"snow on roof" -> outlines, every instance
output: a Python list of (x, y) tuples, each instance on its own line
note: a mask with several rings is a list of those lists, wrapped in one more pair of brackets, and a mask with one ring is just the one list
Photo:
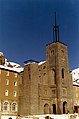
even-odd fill
[(11, 65), (16, 68), (22, 67), (18, 64), (13, 62), (9, 62), (10, 64)]
[(79, 68), (72, 70), (71, 74), (72, 74), (73, 85), (79, 86)]
[(79, 73), (79, 68), (77, 68), (71, 71), (74, 72), (78, 71)]
[(78, 86), (79, 86), (79, 83), (75, 82), (73, 82), (73, 85)]
[(40, 65), (41, 65), (47, 61), (43, 61), (39, 63), (37, 64)]
[(22, 66), (21, 68), (11, 67), (0, 65), (0, 68), (3, 69), (4, 69), (17, 72), (20, 73), (22, 70), (23, 72), (23, 70)]
[(25, 64), (25, 65), (38, 63), (38, 61), (30, 59), (31, 60), (28, 60), (24, 62)]
[(37, 62), (29, 62), (26, 64), (24, 65), (34, 64)]
[[(1, 65), (0, 66), (1, 69), (12, 70), (10, 71), (15, 71), (19, 73), (19, 72), (23, 71), (23, 69), (19, 64), (12, 62), (8, 62), (8, 60), (4, 57), (5, 59), (5, 64)], [(0, 51), (0, 56), (4, 56), (4, 54), (1, 52)]]

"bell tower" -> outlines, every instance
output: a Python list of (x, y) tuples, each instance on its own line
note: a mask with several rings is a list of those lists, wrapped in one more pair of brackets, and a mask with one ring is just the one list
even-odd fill
[[(56, 90), (56, 99), (57, 103), (56, 107), (57, 109), (57, 113), (67, 113), (67, 111), (70, 111), (72, 114), (73, 106), (73, 101), (72, 96), (73, 98), (72, 93), (73, 87), (71, 75), (69, 72), (68, 59), (68, 50), (67, 45), (59, 41), (59, 27), (56, 23), (56, 12), (55, 15), (55, 25), (53, 27), (53, 43), (48, 44), (46, 47), (46, 56), (48, 71), (49, 86), (52, 86), (50, 87), (54, 86)], [(52, 69), (53, 72), (54, 70), (54, 76), (55, 74), (54, 79), (56, 81), (52, 81), (56, 83), (52, 84), (51, 83), (50, 79), (51, 77), (50, 73)]]

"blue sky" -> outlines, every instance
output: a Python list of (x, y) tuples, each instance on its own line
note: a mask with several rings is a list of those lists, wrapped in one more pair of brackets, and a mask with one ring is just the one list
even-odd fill
[(60, 41), (68, 45), (69, 59), (69, 66), (71, 70), (79, 67), (79, 12), (78, 14), (79, 8), (79, 0), (0, 0), (0, 51), (3, 52), (7, 59), (10, 61), (16, 62), (22, 65), (23, 67), (25, 61), (29, 59), (38, 60), (36, 61), (41, 61), (46, 59), (46, 44), (51, 43), (53, 40), (53, 36), (52, 38), (53, 33), (54, 15), (55, 10), (57, 13), (57, 23), (59, 24), (60, 30)]

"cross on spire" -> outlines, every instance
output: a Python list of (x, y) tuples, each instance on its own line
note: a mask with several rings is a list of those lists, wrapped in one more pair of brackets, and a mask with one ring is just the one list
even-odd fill
[(53, 25), (53, 38), (54, 42), (59, 42), (59, 27), (56, 22), (56, 11), (55, 14), (55, 25)]

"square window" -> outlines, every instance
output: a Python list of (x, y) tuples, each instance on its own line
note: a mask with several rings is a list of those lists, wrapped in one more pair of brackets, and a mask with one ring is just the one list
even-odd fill
[(10, 80), (6, 79), (6, 85), (9, 85), (9, 81)]
[(5, 96), (8, 96), (8, 90), (5, 90)]
[(17, 81), (14, 81), (14, 86), (17, 86)]
[(18, 92), (14, 91), (14, 97), (16, 97), (17, 93)]

